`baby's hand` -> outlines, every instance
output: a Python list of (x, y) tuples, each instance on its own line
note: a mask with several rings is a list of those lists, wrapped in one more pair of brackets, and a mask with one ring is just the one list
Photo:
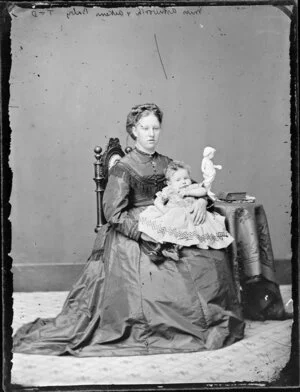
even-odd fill
[(182, 197), (186, 196), (187, 193), (185, 188), (183, 188), (178, 191), (178, 192), (181, 197)]
[(222, 169), (222, 165), (215, 165), (214, 167), (217, 169), (221, 170)]

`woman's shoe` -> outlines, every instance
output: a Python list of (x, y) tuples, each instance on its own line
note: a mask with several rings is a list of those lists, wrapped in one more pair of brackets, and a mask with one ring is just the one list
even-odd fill
[(161, 244), (143, 240), (141, 242), (141, 249), (150, 259), (153, 263), (158, 264), (162, 263), (165, 259), (165, 258), (161, 251)]
[(161, 253), (167, 258), (171, 259), (175, 261), (179, 261), (179, 255), (178, 248), (176, 246), (172, 245), (166, 245), (168, 246), (163, 247)]

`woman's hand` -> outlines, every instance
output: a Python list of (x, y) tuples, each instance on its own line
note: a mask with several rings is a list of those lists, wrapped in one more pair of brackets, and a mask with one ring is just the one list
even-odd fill
[(195, 200), (194, 204), (193, 204), (191, 212), (193, 221), (195, 225), (198, 225), (204, 222), (206, 218), (206, 214), (207, 200), (203, 198), (198, 198), (200, 199)]

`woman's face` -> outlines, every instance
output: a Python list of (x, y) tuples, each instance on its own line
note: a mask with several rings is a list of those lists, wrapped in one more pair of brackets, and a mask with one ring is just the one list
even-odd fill
[(132, 128), (133, 132), (136, 137), (136, 147), (142, 151), (147, 153), (151, 153), (155, 152), (156, 147), (158, 143), (161, 129), (161, 125), (157, 117), (152, 113), (151, 113), (146, 116), (141, 118), (136, 125)]

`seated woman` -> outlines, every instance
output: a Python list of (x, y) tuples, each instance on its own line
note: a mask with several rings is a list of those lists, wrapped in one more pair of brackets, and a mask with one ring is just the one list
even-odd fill
[[(104, 194), (103, 205), (107, 222), (98, 233), (92, 253), (80, 277), (71, 290), (59, 315), (52, 319), (38, 319), (21, 327), (14, 336), (14, 352), (35, 354), (91, 356), (134, 355), (185, 352), (219, 349), (243, 338), (244, 324), (241, 308), (234, 287), (226, 250), (202, 249), (195, 247), (184, 247), (180, 249), (179, 262), (166, 258), (160, 263), (154, 263), (150, 257), (156, 245), (142, 239), (138, 227), (139, 214), (148, 206), (153, 205), (154, 195), (165, 186), (165, 170), (171, 159), (156, 152), (161, 128), (163, 113), (154, 103), (134, 106), (127, 117), (127, 131), (135, 141), (135, 148), (112, 168)], [(191, 210), (195, 224), (204, 223), (208, 201), (204, 196), (196, 200)]]

